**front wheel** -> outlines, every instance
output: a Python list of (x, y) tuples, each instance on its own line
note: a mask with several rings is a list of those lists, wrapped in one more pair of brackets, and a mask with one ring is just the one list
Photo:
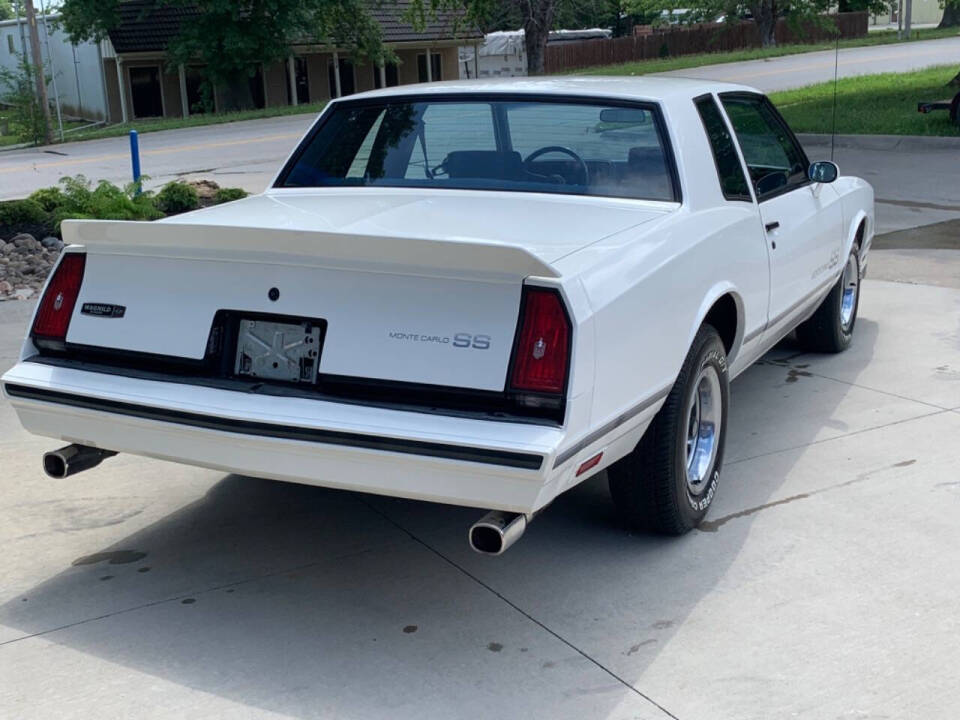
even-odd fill
[(672, 535), (681, 535), (696, 527), (707, 513), (716, 490), (722, 465), (729, 401), (729, 377), (724, 346), (716, 330), (709, 325), (703, 325), (698, 332), (678, 377), (665, 402), (633, 452), (607, 469), (610, 491), (618, 510), (632, 527)]
[(860, 277), (859, 246), (855, 243), (849, 255), (841, 277), (812, 316), (797, 327), (796, 332), (801, 345), (812, 352), (839, 353), (846, 349), (851, 343), (859, 305)]

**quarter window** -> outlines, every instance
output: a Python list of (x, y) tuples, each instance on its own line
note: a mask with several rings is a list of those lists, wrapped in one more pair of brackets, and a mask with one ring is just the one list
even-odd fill
[(713, 154), (723, 195), (727, 200), (732, 200), (752, 202), (745, 176), (731, 136), (714, 99), (708, 95), (694, 100), (704, 126)]
[(741, 149), (759, 200), (788, 191), (807, 183), (807, 159), (782, 119), (773, 107), (761, 96), (722, 95), (721, 99), (739, 141)]

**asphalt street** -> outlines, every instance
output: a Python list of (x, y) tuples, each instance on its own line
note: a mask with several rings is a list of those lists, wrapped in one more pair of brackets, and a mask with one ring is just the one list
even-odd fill
[[(821, 51), (759, 60), (715, 65), (668, 72), (662, 74), (747, 84), (766, 92), (789, 89), (834, 80), (835, 51)], [(905, 44), (898, 44), (840, 49), (838, 59), (838, 75), (842, 77), (889, 72), (906, 72), (941, 64), (960, 65), (960, 36)]]
[[(960, 487), (956, 473), (960, 424), (960, 288), (929, 286), (915, 276), (912, 284), (866, 279), (853, 347), (837, 356), (803, 354), (788, 342), (734, 381), (725, 470), (714, 506), (702, 528), (678, 540), (630, 534), (617, 522), (601, 475), (560, 498), (532, 524), (523, 539), (500, 558), (479, 557), (467, 548), (466, 528), (480, 514), (474, 510), (291, 485), (122, 455), (64, 482), (44, 478), (39, 456), (60, 443), (25, 434), (5, 401), (0, 406), (0, 716), (15, 718), (237, 717), (654, 719), (919, 718), (952, 717), (960, 699), (948, 669), (960, 665), (956, 600), (960, 587)], [(0, 371), (13, 364), (32, 303), (0, 303)], [(885, 251), (876, 252), (870, 271), (883, 268)]]
[[(157, 186), (175, 178), (209, 177), (226, 186), (240, 186), (252, 192), (262, 192), (314, 118), (310, 115), (293, 116), (149, 133), (140, 136), (143, 172), (151, 177), (148, 186)], [(37, 148), (0, 152), (0, 200), (25, 196), (37, 188), (56, 184), (61, 176), (81, 173), (94, 180), (107, 179), (121, 184), (131, 179), (128, 139), (120, 137)], [(833, 53), (813, 53), (766, 60), (725, 64), (681, 71), (676, 74), (748, 83), (767, 91), (827, 80), (833, 78)], [(960, 37), (898, 45), (846, 49), (840, 52), (840, 75), (899, 70), (951, 62), (960, 64)], [(944, 193), (943, 185), (931, 189), (922, 165), (902, 158), (893, 160), (888, 153), (871, 151), (860, 155), (856, 163), (872, 170), (871, 182), (882, 177), (889, 167), (896, 167), (897, 175), (887, 176), (894, 188), (908, 188), (923, 202), (940, 202), (926, 197), (927, 192)], [(956, 147), (942, 162), (960, 153)], [(894, 222), (889, 229), (900, 228)]]

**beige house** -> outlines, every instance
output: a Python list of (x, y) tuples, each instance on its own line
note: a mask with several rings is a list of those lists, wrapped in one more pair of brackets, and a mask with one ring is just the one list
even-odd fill
[[(381, 26), (385, 43), (395, 53), (399, 62), (383, 66), (352, 62), (348, 53), (325, 45), (304, 43), (291, 46), (291, 55), (287, 61), (259, 67), (253, 77), (230, 86), (214, 88), (214, 109), (218, 112), (311, 103), (380, 87), (459, 78), (458, 47), (465, 45), (478, 46), (484, 37), (476, 28), (459, 26), (455, 34), (453, 17), (442, 15), (418, 32), (401, 18), (409, 3), (403, 0), (372, 6), (371, 12)], [(201, 92), (204, 70), (201, 64), (171, 68), (166, 58), (166, 46), (182, 24), (198, 11), (188, 6), (156, 6), (154, 0), (134, 0), (119, 4), (120, 22), (110, 33), (102, 49), (110, 123), (149, 117), (179, 117), (202, 111)]]

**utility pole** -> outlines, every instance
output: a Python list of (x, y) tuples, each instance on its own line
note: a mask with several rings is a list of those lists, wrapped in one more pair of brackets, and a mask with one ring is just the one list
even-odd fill
[(30, 38), (32, 60), (35, 75), (37, 98), (42, 107), (44, 118), (44, 144), (51, 144), (51, 119), (44, 75), (44, 70), (38, 30), (33, 0), (25, 0), (24, 5)]
[(912, 8), (912, 0), (905, 0), (904, 19), (904, 39), (909, 40), (911, 36)]

